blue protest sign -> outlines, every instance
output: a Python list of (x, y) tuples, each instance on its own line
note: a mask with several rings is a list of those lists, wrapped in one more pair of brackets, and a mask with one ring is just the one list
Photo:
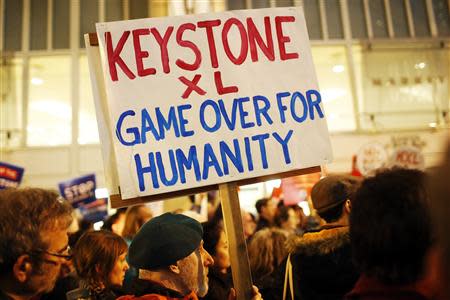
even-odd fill
[(59, 183), (59, 189), (62, 196), (71, 203), (74, 208), (78, 208), (79, 206), (83, 206), (95, 201), (96, 199), (95, 194), (96, 182), (95, 178), (95, 174), (91, 174), (65, 181)]
[(24, 168), (6, 163), (2, 162), (0, 162), (0, 189), (11, 188), (11, 187), (15, 188), (19, 186), (21, 182), (23, 176), (24, 170)]
[(84, 219), (93, 222), (102, 220), (107, 215), (107, 199), (105, 198), (97, 199), (95, 195), (96, 183), (95, 174), (89, 174), (84, 176), (58, 183), (61, 195), (75, 208), (79, 209)]

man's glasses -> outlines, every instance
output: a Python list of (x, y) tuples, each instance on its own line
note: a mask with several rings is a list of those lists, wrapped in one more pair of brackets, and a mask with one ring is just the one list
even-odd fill
[(66, 248), (59, 253), (50, 252), (46, 250), (39, 249), (32, 251), (35, 253), (44, 253), (48, 255), (68, 260), (72, 259), (72, 252), (70, 247), (69, 244)]

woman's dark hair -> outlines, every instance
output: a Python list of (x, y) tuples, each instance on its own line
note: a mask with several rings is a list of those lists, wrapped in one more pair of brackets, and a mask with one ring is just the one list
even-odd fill
[(127, 209), (125, 218), (125, 222), (122, 233), (123, 238), (130, 240), (132, 240), (141, 227), (150, 219), (151, 219), (153, 215), (150, 209), (145, 205), (135, 205), (137, 206), (132, 206)]
[(103, 225), (101, 229), (104, 230), (113, 231), (112, 229), (112, 225), (116, 223), (120, 216), (126, 213), (127, 208), (126, 207), (124, 208), (120, 208), (112, 215), (106, 218)]
[(223, 225), (221, 221), (218, 222), (208, 222), (203, 224), (203, 239), (204, 243), (203, 246), (206, 251), (213, 256), (217, 255), (216, 254), (216, 248), (218, 243), (220, 239), (221, 232), (225, 231)]
[(352, 210), (350, 216), (350, 235), (354, 260), (363, 273), (376, 278), (385, 284), (409, 284), (418, 280), (423, 273), (423, 264), (426, 253), (432, 243), (431, 221), (427, 204), (428, 198), (425, 182), (425, 174), (418, 170), (396, 169), (382, 171), (375, 176), (364, 180), (356, 194), (356, 198), (352, 203)]
[(292, 209), (295, 213), (295, 209), (291, 206), (287, 206), (281, 205), (283, 206), (278, 206), (277, 215), (276, 213), (275, 220), (275, 224), (279, 227), (281, 227), (283, 223), (287, 221), (289, 218), (289, 210)]
[(109, 282), (109, 276), (119, 256), (127, 252), (128, 247), (124, 239), (116, 234), (109, 231), (102, 230), (100, 231), (89, 231), (82, 235), (76, 244), (73, 253), (73, 264), (80, 279), (90, 288), (95, 288), (102, 284), (108, 288)]

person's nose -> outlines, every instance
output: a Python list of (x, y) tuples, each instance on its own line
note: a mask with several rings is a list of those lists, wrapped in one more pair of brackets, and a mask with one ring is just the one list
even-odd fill
[(204, 251), (205, 258), (204, 260), (204, 264), (207, 268), (208, 267), (214, 264), (214, 260), (210, 254), (205, 250)]
[(129, 269), (129, 265), (126, 260), (124, 263), (124, 270), (125, 272)]

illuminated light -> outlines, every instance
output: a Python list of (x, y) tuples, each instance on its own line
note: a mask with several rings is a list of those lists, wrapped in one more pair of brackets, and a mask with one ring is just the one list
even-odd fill
[(102, 227), (104, 223), (103, 221), (100, 221), (93, 224), (94, 231), (95, 230), (97, 231), (102, 229), (100, 228)]
[(414, 69), (424, 69), (426, 67), (426, 63), (425, 62), (421, 62), (417, 64), (416, 63), (414, 67), (416, 68)]
[(435, 128), (437, 127), (437, 123), (436, 122), (432, 122), (428, 124), (430, 126), (428, 127)]
[(44, 80), (40, 78), (36, 77), (33, 77), (31, 80), (31, 84), (36, 85), (42, 85), (44, 82)]
[(267, 190), (267, 191), (272, 192), (273, 189), (275, 188), (279, 188), (281, 184), (281, 179), (274, 179), (276, 180), (272, 180), (265, 182)]
[(335, 73), (340, 73), (344, 72), (345, 69), (343, 65), (335, 65), (332, 67), (332, 71)]
[(108, 198), (109, 197), (109, 193), (107, 189), (108, 188), (97, 188), (95, 191), (95, 197), (98, 199), (104, 198)]
[(298, 203), (298, 207), (299, 205), (302, 209), (305, 215), (306, 216), (310, 216), (311, 214), (311, 213), (308, 202), (306, 201), (302, 201)]

